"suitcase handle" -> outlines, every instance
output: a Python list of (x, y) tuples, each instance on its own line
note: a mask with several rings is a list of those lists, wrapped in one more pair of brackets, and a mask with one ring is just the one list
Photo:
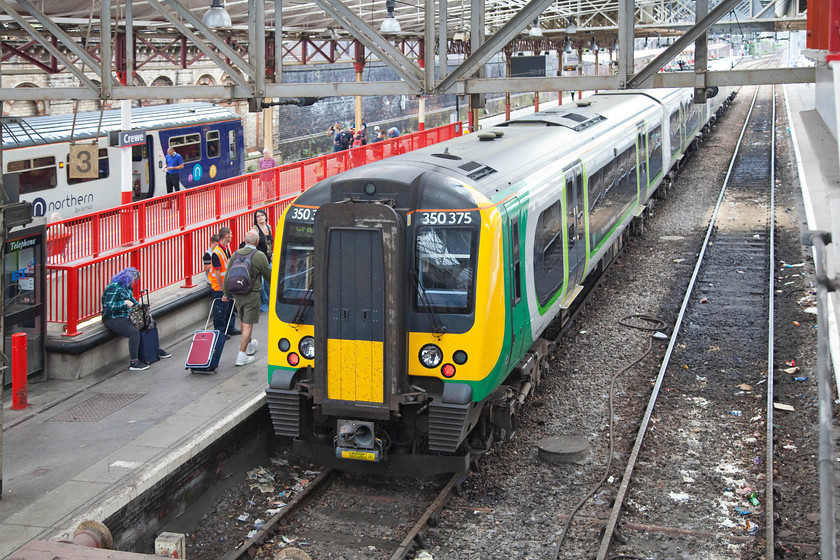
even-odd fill
[[(228, 314), (227, 323), (225, 327), (225, 332), (221, 334), (226, 334), (229, 328), (235, 306), (235, 301), (233, 297), (229, 297), (228, 299), (231, 306), (231, 312)], [(221, 302), (221, 298), (217, 299), (214, 299), (209, 311), (204, 330), (208, 330), (212, 319), (213, 313), (213, 308), (217, 301)]]

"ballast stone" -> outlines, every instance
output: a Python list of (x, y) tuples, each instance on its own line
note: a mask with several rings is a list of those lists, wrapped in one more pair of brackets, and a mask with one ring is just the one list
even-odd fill
[(572, 436), (557, 436), (545, 438), (537, 442), (538, 452), (540, 459), (546, 462), (554, 464), (562, 464), (575, 463), (581, 461), (586, 458), (589, 454), (591, 447), (588, 441), (584, 438)]

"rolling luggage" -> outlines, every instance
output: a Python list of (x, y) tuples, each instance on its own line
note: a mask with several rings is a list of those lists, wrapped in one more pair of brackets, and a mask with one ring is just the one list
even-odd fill
[(155, 326), (145, 331), (140, 331), (140, 343), (138, 353), (139, 360), (148, 364), (151, 364), (160, 360), (159, 351), (159, 335), (157, 326)]
[[(219, 299), (214, 299), (204, 330), (195, 331), (185, 364), (185, 369), (189, 369), (191, 373), (216, 373), (226, 339), (225, 332), (229, 325), (233, 303), (232, 299), (226, 303)], [(227, 317), (225, 331), (221, 331), (208, 328), (214, 316), (218, 316), (225, 313)]]
[(131, 319), (140, 332), (140, 341), (138, 353), (139, 360), (148, 364), (151, 364), (160, 360), (159, 351), (159, 333), (155, 322), (151, 314), (149, 296), (148, 290), (142, 290), (140, 294), (140, 304), (131, 309), (136, 309), (135, 317)]

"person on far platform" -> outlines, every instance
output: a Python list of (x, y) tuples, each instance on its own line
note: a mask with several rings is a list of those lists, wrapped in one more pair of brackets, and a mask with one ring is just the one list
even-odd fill
[(176, 152), (174, 148), (170, 146), (167, 151), (165, 173), (166, 171), (166, 181), (167, 193), (177, 192), (180, 190), (179, 171), (184, 168), (184, 164), (182, 156)]

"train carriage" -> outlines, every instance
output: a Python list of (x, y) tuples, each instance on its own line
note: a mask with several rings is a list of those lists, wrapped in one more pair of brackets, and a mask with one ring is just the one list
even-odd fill
[(300, 195), (281, 216), (277, 228), (269, 326), (269, 405), (276, 434), (294, 438), (295, 451), (343, 469), (417, 475), (464, 470), (473, 456), (486, 450), (492, 441), (511, 437), (516, 428), (515, 413), (528, 391), (539, 382), (539, 362), (548, 345), (539, 338), (552, 322), (562, 319), (590, 281), (616, 255), (632, 223), (643, 220), (652, 196), (701, 128), (692, 124), (691, 90), (598, 94), (572, 108), (560, 107), (414, 152), (358, 168), (326, 180)]
[[(4, 184), (11, 199), (32, 201), (34, 217), (47, 217), (56, 211), (66, 218), (119, 206), (122, 202), (120, 175), (121, 149), (116, 141), (116, 133), (122, 130), (120, 109), (43, 117), (6, 117), (2, 119)], [(203, 102), (131, 108), (132, 130), (145, 131), (145, 137), (131, 148), (132, 198), (136, 200), (166, 194), (164, 166), (166, 149), (171, 145), (184, 159), (184, 169), (179, 172), (181, 185), (188, 188), (240, 175), (244, 172), (244, 137), (241, 117), (226, 108)], [(90, 162), (96, 170), (96, 176), (84, 179), (70, 178), (70, 143), (90, 143), (95, 140), (98, 150), (98, 161)]]

